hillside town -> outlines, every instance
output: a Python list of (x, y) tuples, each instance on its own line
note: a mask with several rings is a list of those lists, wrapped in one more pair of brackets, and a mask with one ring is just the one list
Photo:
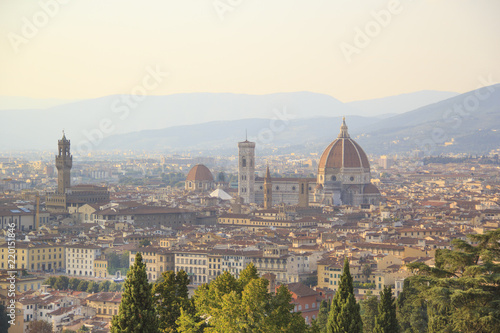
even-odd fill
[[(292, 294), (293, 311), (301, 314), (307, 325), (318, 317), (321, 300), (332, 300), (340, 282), (344, 259), (348, 258), (356, 299), (361, 300), (368, 295), (377, 295), (388, 285), (396, 297), (403, 291), (404, 280), (413, 274), (407, 264), (424, 263), (433, 267), (437, 249), (452, 249), (452, 239), (466, 240), (468, 234), (480, 234), (500, 228), (500, 165), (471, 158), (455, 163), (424, 163), (422, 156), (367, 156), (350, 136), (344, 119), (339, 136), (320, 155), (314, 152), (309, 156), (255, 156), (255, 143), (246, 140), (238, 144), (238, 156), (197, 158), (184, 156), (137, 159), (130, 157), (115, 161), (78, 162), (71, 154), (70, 142), (64, 134), (59, 142), (55, 161), (30, 161), (20, 158), (3, 158), (0, 162), (1, 183), (0, 218), (3, 235), (1, 242), (0, 304), (9, 309), (9, 289), (15, 276), (15, 323), (8, 332), (24, 332), (32, 321), (46, 321), (56, 332), (79, 329), (83, 326), (94, 332), (109, 332), (111, 318), (118, 314), (124, 279), (138, 252), (143, 256), (149, 282), (159, 281), (165, 271), (186, 272), (189, 278), (189, 293), (229, 271), (235, 278), (252, 262), (259, 275), (268, 280), (271, 294), (279, 285), (285, 285)], [(492, 152), (490, 161), (499, 161), (496, 152)]]

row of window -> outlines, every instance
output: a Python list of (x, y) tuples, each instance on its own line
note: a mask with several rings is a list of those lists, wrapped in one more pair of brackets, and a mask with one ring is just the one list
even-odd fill
[[(25, 250), (24, 249), (20, 250), (22, 249), (16, 249), (16, 252), (19, 251), (24, 254), (25, 252)], [(62, 248), (59, 248), (59, 250), (55, 249), (54, 250), (53, 252), (62, 252)], [(8, 249), (1, 248), (1, 252), (8, 251)], [(35, 252), (35, 250), (31, 250), (31, 254), (34, 254)], [(45, 249), (42, 249), (42, 253), (45, 253)], [(48, 251), (50, 253), (52, 249), (49, 248)], [(39, 251), (36, 253), (40, 253), (40, 249), (36, 250)]]
[(191, 259), (177, 258), (177, 264), (182, 264), (199, 265), (206, 265), (206, 260), (196, 259)]
[[(295, 305), (294, 310), (294, 312), (301, 311), (302, 311), (302, 306), (300, 303), (299, 305)], [(319, 308), (319, 303), (313, 302), (311, 306), (312, 309), (315, 309), (317, 305)], [(309, 309), (309, 305), (307, 302), (304, 306), (305, 310), (307, 310)]]
[[(89, 250), (88, 249), (78, 249), (72, 248), (74, 249), (68, 249), (70, 253), (84, 253), (88, 253)], [(93, 250), (90, 250), (90, 253), (93, 253)], [(79, 251), (81, 250), (81, 252)]]
[(97, 313), (100, 314), (102, 313), (103, 315), (116, 315), (118, 314), (118, 310), (116, 308), (114, 309), (108, 308), (110, 309), (104, 308), (102, 308), (102, 312), (101, 313), (101, 308), (98, 308), (98, 309)]

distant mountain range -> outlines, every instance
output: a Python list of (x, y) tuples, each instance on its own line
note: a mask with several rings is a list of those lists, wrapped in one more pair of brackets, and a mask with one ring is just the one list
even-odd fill
[[(16, 109), (0, 110), (0, 150), (55, 149), (56, 140), (60, 138), (63, 128), (72, 142), (74, 151), (79, 147), (87, 147), (88, 141), (94, 141), (93, 149), (118, 148), (122, 149), (183, 148), (206, 146), (214, 146), (207, 143), (210, 139), (234, 131), (227, 126), (236, 126), (240, 139), (246, 127), (250, 136), (259, 136), (260, 130), (273, 125), (263, 125), (271, 119), (291, 119), (285, 130), (273, 134), (275, 144), (300, 144), (310, 141), (312, 127), (313, 132), (324, 127), (324, 132), (318, 131), (313, 138), (329, 140), (337, 129), (325, 129), (325, 124), (331, 123), (333, 128), (339, 117), (344, 115), (348, 117), (359, 116), (359, 124), (374, 124), (379, 120), (440, 99), (444, 99), (456, 93), (433, 91), (422, 91), (415, 93), (357, 102), (344, 103), (328, 95), (308, 92), (279, 93), (264, 95), (254, 95), (223, 93), (193, 93), (162, 96), (148, 96), (143, 99), (137, 96), (115, 95), (57, 105), (46, 109)], [(153, 146), (150, 139), (138, 137), (139, 130), (146, 135), (152, 134), (151, 130), (160, 130), (162, 136), (157, 138)], [(8, 105), (35, 105), (37, 100), (27, 99), (24, 103), (21, 99)], [(61, 100), (41, 100), (40, 103), (61, 103)], [(117, 135), (131, 146), (116, 142)], [(350, 123), (354, 130), (358, 127), (358, 119)], [(0, 97), (0, 109), (8, 98)], [(218, 139), (223, 146), (230, 137)], [(137, 139), (128, 141), (126, 133)], [(149, 142), (142, 147), (139, 142)], [(191, 142), (195, 136), (201, 139)], [(165, 142), (163, 146), (156, 142)], [(217, 133), (213, 130), (218, 126)]]
[(412, 93), (403, 94), (386, 98), (382, 98), (358, 101), (347, 103), (347, 105), (362, 112), (359, 114), (368, 115), (389, 116), (414, 110), (418, 108), (457, 96), (460, 94), (454, 92), (436, 91), (426, 90)]
[(395, 152), (404, 152), (418, 148), (426, 153), (466, 152), (475, 153), (484, 153), (494, 149), (500, 149), (500, 83), (476, 90), (436, 103), (374, 123), (358, 132), (358, 141), (366, 150), (374, 153)]
[[(107, 150), (117, 149), (122, 150), (152, 150), (156, 151), (163, 150), (173, 151), (194, 150), (212, 151), (219, 150), (236, 150), (237, 142), (246, 140), (245, 133), (248, 133), (248, 140), (256, 142), (259, 150), (267, 150), (271, 151), (277, 147), (296, 145), (309, 148), (311, 152), (315, 152), (313, 147), (320, 147), (331, 141), (337, 136), (339, 127), (342, 121), (342, 117), (316, 117), (307, 119), (275, 120), (257, 118), (231, 121), (217, 121), (194, 125), (176, 126), (158, 130), (149, 130), (118, 135), (114, 135), (104, 140), (100, 148)], [(357, 131), (379, 120), (378, 118), (351, 116), (349, 120), (350, 130)]]
[[(491, 150), (500, 148), (500, 85), (495, 85), (466, 93), (401, 114), (387, 118), (381, 117), (371, 117), (349, 116), (347, 122), (351, 136), (357, 140), (368, 153), (384, 154), (409, 152), (415, 150), (421, 150), (426, 155), (447, 152), (464, 152), (485, 153)], [(325, 146), (337, 136), (341, 122), (341, 117), (331, 117), (295, 118), (286, 122), (266, 119), (250, 119), (230, 121), (218, 121), (186, 126), (175, 126), (157, 130), (151, 130), (112, 136), (102, 142), (102, 149), (168, 150), (236, 151), (236, 143), (243, 140), (243, 133), (247, 130), (249, 134), (249, 140), (257, 142), (258, 148), (264, 153), (280, 147), (283, 152), (289, 151), (321, 153)]]

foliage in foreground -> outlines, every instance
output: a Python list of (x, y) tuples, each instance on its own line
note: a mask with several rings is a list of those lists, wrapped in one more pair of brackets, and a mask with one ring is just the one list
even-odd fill
[(124, 291), (122, 295), (122, 300), (119, 309), (119, 314), (113, 317), (111, 325), (111, 333), (155, 333), (159, 332), (158, 327), (158, 321), (152, 293), (152, 287), (147, 278), (146, 266), (142, 261), (142, 257), (139, 251), (135, 258), (134, 263), (127, 274), (127, 278), (124, 283)]
[(435, 267), (430, 267), (422, 263), (413, 263), (408, 266), (417, 274), (405, 280), (404, 290), (398, 301), (399, 313), (399, 319), (403, 332), (500, 332), (500, 229), (483, 234), (469, 235), (471, 243), (458, 239), (453, 240), (454, 250), (436, 250)]

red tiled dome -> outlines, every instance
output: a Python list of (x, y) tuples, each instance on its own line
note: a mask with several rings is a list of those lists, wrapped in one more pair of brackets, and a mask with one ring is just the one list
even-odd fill
[(191, 169), (188, 174), (186, 180), (189, 181), (213, 181), (213, 178), (214, 179), (212, 174), (208, 168), (202, 164), (198, 164), (191, 168)]
[(332, 142), (324, 151), (319, 162), (319, 168), (368, 168), (370, 167), (368, 158), (363, 150), (355, 141), (351, 139), (347, 131), (347, 127), (344, 120), (343, 124), (341, 127), (341, 131), (337, 139)]

